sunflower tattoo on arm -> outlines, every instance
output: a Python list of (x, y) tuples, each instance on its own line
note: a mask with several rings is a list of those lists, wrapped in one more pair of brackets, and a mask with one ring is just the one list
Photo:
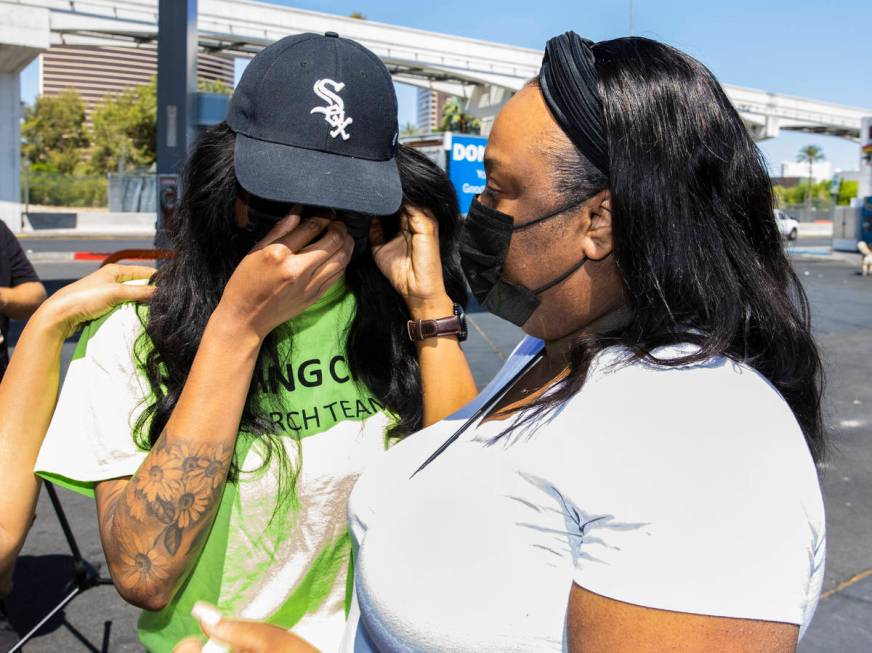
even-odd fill
[[(158, 440), (145, 462), (122, 490), (116, 495), (103, 516), (104, 530), (112, 534), (115, 576), (122, 584), (150, 594), (163, 588), (183, 573), (187, 557), (201, 544), (219, 502), (227, 472), (233, 455), (233, 448), (229, 446), (187, 442), (176, 438), (169, 438), (165, 432)], [(190, 541), (188, 549), (180, 553), (184, 540)]]

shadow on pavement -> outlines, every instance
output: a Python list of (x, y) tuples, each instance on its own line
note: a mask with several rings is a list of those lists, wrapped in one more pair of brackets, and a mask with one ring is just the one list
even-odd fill
[[(24, 636), (58, 605), (72, 590), (71, 580), (74, 574), (73, 556), (51, 554), (38, 556), (23, 555), (18, 558), (13, 579), (13, 591), (7, 600), (10, 622), (19, 637)], [(108, 651), (112, 628), (112, 621), (104, 621), (101, 642), (91, 641), (66, 619), (66, 609), (59, 611), (38, 630), (37, 637), (42, 637), (62, 628), (66, 629), (85, 649), (94, 653), (102, 653)], [(72, 600), (82, 600), (81, 593)]]
[[(66, 587), (73, 574), (73, 558), (69, 555), (58, 554), (37, 556), (23, 555), (17, 559), (13, 580), (13, 590), (7, 601), (11, 623), (20, 636), (26, 633), (54, 608), (67, 593)], [(56, 630), (64, 622), (64, 612), (60, 611), (39, 631), (43, 634)]]

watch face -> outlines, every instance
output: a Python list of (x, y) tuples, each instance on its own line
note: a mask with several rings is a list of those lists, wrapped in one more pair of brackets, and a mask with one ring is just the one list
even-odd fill
[(454, 304), (454, 313), (458, 318), (460, 323), (461, 329), (460, 333), (458, 335), (458, 339), (461, 343), (466, 340), (468, 335), (467, 323), (465, 311), (463, 309), (459, 304)]

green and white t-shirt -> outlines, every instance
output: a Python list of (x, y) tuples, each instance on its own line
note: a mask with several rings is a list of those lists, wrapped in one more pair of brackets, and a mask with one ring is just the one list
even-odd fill
[[(289, 323), (291, 335), (280, 343), (281, 370), (270, 365), (255, 372), (263, 408), (269, 412), (297, 477), (292, 496), (277, 507), (280, 463), (274, 455), (269, 465), (263, 466), (264, 443), (242, 432), (237, 441), (237, 458), (242, 469), (237, 483), (227, 483), (210, 533), (194, 569), (169, 605), (159, 612), (143, 612), (139, 621), (140, 640), (152, 652), (170, 651), (181, 638), (201, 631), (189, 612), (195, 600), (210, 600), (226, 613), (266, 621), (292, 630), (325, 652), (337, 649), (342, 635), (350, 586), (350, 544), (347, 529), (347, 498), (361, 470), (386, 450), (385, 431), (390, 421), (381, 404), (363, 386), (352, 379), (346, 361), (346, 333), (355, 312), (355, 299), (341, 280), (314, 305)], [(60, 485), (92, 496), (98, 481), (133, 475), (149, 453), (136, 445), (135, 423), (150, 398), (150, 390), (137, 361), (142, 359), (142, 310), (127, 304), (85, 328), (70, 366), (34, 471)]]

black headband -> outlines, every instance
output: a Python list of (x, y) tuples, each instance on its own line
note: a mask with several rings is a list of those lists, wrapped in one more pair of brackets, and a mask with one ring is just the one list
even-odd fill
[(550, 39), (547, 43), (539, 75), (539, 84), (547, 105), (560, 127), (578, 149), (604, 174), (608, 177), (608, 148), (603, 110), (597, 87), (597, 77), (594, 54), (591, 49), (593, 42), (571, 31)]

